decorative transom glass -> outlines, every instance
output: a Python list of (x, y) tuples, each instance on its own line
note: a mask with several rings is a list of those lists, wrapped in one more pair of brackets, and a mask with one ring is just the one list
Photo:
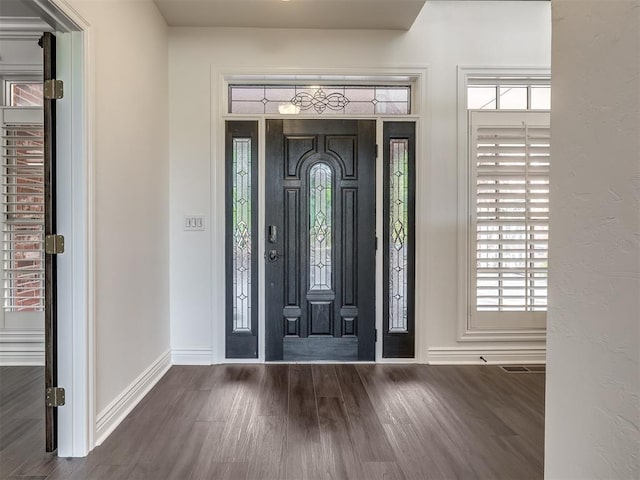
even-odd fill
[(409, 139), (392, 139), (390, 143), (389, 208), (389, 287), (389, 332), (408, 332), (408, 267), (409, 189), (409, 172), (408, 161)]
[(309, 240), (310, 290), (332, 290), (332, 170), (326, 163), (317, 163), (310, 168), (309, 179)]
[(230, 85), (228, 112), (239, 114), (297, 114), (330, 115), (406, 115), (411, 113), (411, 87), (406, 85), (393, 86), (317, 85)]
[(251, 325), (251, 257), (252, 253), (251, 224), (251, 213), (252, 209), (251, 200), (251, 172), (252, 164), (251, 153), (251, 138), (234, 138), (232, 146), (233, 152), (233, 189), (232, 193), (233, 209), (233, 332), (250, 331)]

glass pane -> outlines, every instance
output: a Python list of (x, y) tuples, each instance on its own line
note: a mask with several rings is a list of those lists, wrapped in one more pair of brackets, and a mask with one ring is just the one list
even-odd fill
[(496, 109), (496, 87), (469, 87), (467, 92), (468, 102), (468, 109)]
[(550, 87), (546, 86), (544, 87), (531, 87), (531, 109), (551, 109), (551, 91)]
[(394, 115), (403, 115), (409, 113), (409, 105), (406, 101), (404, 102), (379, 102), (375, 105), (377, 114)]
[(500, 96), (499, 109), (527, 109), (527, 87), (500, 87)]
[(310, 169), (309, 178), (309, 234), (310, 258), (309, 262), (310, 268), (310, 290), (331, 290), (332, 286), (332, 170), (326, 163), (317, 163)]
[(409, 86), (358, 86), (336, 85), (230, 85), (229, 90), (229, 105), (230, 113), (262, 113), (334, 115), (351, 114), (378, 114), (405, 115), (410, 113), (411, 97), (411, 90)]
[(389, 208), (389, 286), (389, 332), (407, 332), (408, 326), (407, 320), (408, 270), (408, 213), (409, 191), (408, 154), (409, 143), (407, 139), (392, 139), (390, 143)]
[(263, 102), (257, 101), (233, 101), (230, 107), (231, 112), (241, 114), (261, 114), (265, 113), (265, 106)]
[(43, 106), (43, 92), (42, 83), (36, 82), (30, 83), (9, 83), (10, 89), (9, 106), (16, 107), (39, 106)]
[(251, 258), (252, 252), (251, 233), (252, 229), (251, 220), (251, 212), (252, 208), (251, 201), (251, 138), (234, 138), (232, 146), (233, 152), (233, 184), (232, 191), (233, 215), (233, 331), (250, 331), (251, 319)]

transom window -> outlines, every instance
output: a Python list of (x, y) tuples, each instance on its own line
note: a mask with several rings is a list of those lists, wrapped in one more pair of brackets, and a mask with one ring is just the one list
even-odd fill
[(407, 115), (411, 113), (411, 87), (407, 85), (377, 85), (371, 86), (343, 85), (254, 85), (235, 84), (229, 86), (229, 95), (228, 112), (238, 114), (282, 114), (331, 115)]
[(467, 95), (467, 107), (471, 110), (550, 110), (551, 92), (548, 79), (506, 78), (470, 78), (468, 82)]

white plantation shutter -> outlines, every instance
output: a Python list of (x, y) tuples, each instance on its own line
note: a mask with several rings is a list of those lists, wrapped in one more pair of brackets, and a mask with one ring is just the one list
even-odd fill
[(546, 323), (547, 295), (549, 197), (549, 167), (550, 133), (548, 112), (536, 112), (472, 111), (470, 115), (470, 169), (471, 175), (470, 190), (470, 327), (482, 329), (533, 329), (544, 328)]
[(1, 198), (2, 210), (2, 257), (3, 307), (7, 315), (11, 312), (42, 312), (44, 304), (44, 174), (42, 109), (4, 109), (2, 125), (2, 194)]

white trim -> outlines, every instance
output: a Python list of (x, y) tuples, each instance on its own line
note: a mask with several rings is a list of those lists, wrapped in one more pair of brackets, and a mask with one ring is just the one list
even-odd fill
[(0, 346), (0, 366), (45, 366), (44, 342), (40, 347), (29, 347), (28, 344), (18, 344), (17, 346), (8, 348), (4, 346)]
[(210, 348), (193, 348), (191, 349), (171, 349), (171, 363), (174, 365), (212, 365), (212, 352)]
[(39, 329), (27, 330), (0, 330), (0, 344), (13, 343), (44, 343), (44, 332), (40, 327)]
[(50, 32), (54, 30), (49, 25), (39, 18), (29, 17), (4, 17), (0, 16), (0, 37), (3, 41), (6, 40), (17, 39), (21, 40), (30, 39), (37, 39), (41, 37), (43, 32)]
[[(329, 119), (369, 119), (378, 121), (376, 133), (377, 144), (382, 144), (382, 121), (416, 121), (416, 185), (426, 185), (430, 156), (429, 130), (431, 113), (427, 106), (429, 66), (413, 66), (329, 69), (299, 68), (211, 67), (210, 90), (211, 114), (210, 118), (211, 210), (211, 224), (224, 226), (224, 164), (217, 159), (224, 159), (224, 120), (256, 120), (259, 124), (259, 167), (258, 198), (262, 200), (265, 189), (265, 122), (266, 118), (318, 119), (318, 115), (279, 115), (275, 114), (255, 115), (228, 114), (228, 84), (250, 80), (264, 83), (287, 82), (299, 83), (301, 76), (305, 83), (313, 82), (314, 77), (325, 82), (341, 82), (347, 84), (350, 79), (374, 84), (390, 83), (384, 79), (394, 78), (393, 83), (401, 81), (412, 85), (411, 115), (328, 116)], [(225, 311), (225, 269), (216, 269), (214, 263), (218, 260), (212, 257), (212, 297), (211, 301), (212, 339), (211, 363), (237, 363), (234, 359), (225, 359)], [(258, 305), (259, 309), (258, 362), (263, 362), (265, 357), (265, 300), (264, 263), (259, 261), (258, 280), (260, 285)], [(382, 249), (378, 249), (376, 256), (376, 327), (382, 332)], [(426, 356), (426, 329), (416, 321), (415, 344), (416, 349), (414, 362)], [(423, 243), (427, 245), (426, 238), (419, 237), (416, 230), (416, 272), (419, 262), (428, 262), (428, 252), (419, 247)], [(224, 228), (211, 234), (211, 251), (224, 251)], [(376, 190), (376, 203), (382, 202), (382, 155), (377, 159)], [(376, 226), (379, 238), (382, 231), (383, 209), (377, 207)], [(265, 227), (263, 202), (260, 202), (258, 231), (263, 232)], [(257, 258), (262, 258), (265, 248), (263, 235), (259, 235)], [(416, 204), (428, 195), (426, 188), (416, 188)], [(382, 362), (382, 341), (376, 343), (376, 360)], [(426, 277), (416, 278), (416, 290), (423, 288)], [(428, 299), (416, 300), (416, 311), (420, 311), (420, 305), (424, 306)]]
[(468, 246), (469, 224), (469, 209), (468, 132), (467, 90), (468, 78), (481, 77), (521, 76), (535, 78), (549, 77), (552, 73), (549, 66), (495, 66), (491, 67), (473, 66), (458, 66), (457, 79), (457, 120), (458, 124), (457, 137), (458, 150), (457, 154), (458, 176), (458, 205), (457, 250), (458, 260), (457, 283), (457, 340), (462, 342), (475, 341), (542, 341), (546, 339), (546, 331), (534, 330), (480, 330), (471, 328), (469, 324), (469, 251)]
[[(27, 77), (35, 79), (42, 79), (43, 69), (42, 64), (18, 64), (0, 63), (0, 75), (7, 78), (3, 79), (22, 79), (23, 77)], [(7, 39), (2, 38), (2, 42)]]
[(97, 415), (96, 430), (96, 446), (99, 446), (117, 427), (144, 397), (158, 382), (167, 372), (171, 367), (171, 351), (168, 350), (157, 359), (146, 369), (127, 387), (101, 412)]
[(45, 361), (44, 350), (44, 333), (42, 329), (36, 330), (4, 330), (0, 331), (0, 366), (43, 366)]
[(493, 364), (546, 364), (546, 347), (524, 347), (480, 348), (482, 347), (433, 347), (428, 349), (428, 364), (433, 365), (470, 365)]

